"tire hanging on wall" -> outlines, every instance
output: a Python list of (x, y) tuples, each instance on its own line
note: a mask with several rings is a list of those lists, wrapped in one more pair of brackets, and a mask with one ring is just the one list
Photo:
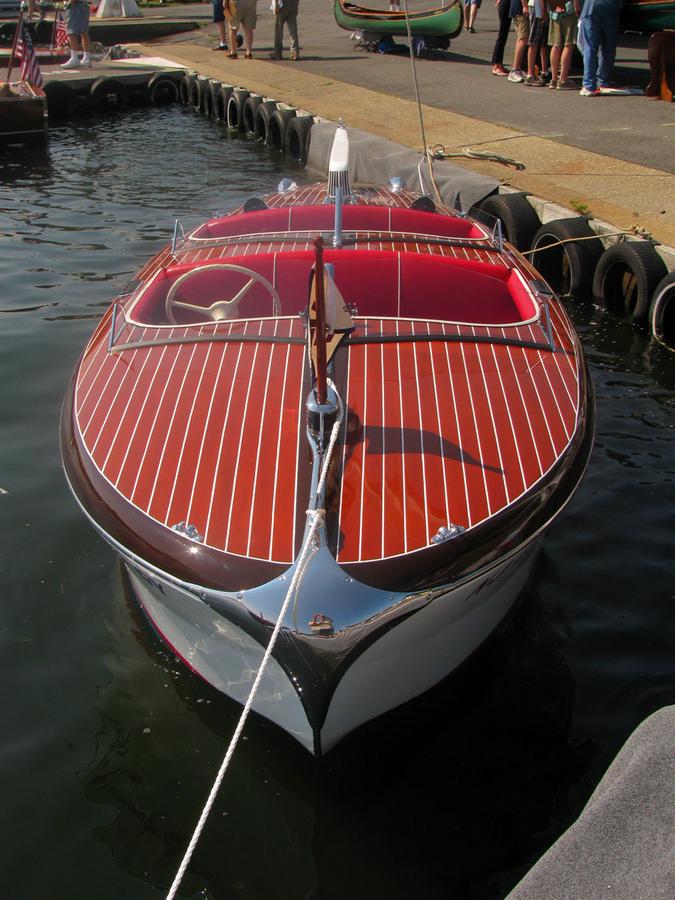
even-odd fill
[(154, 105), (162, 105), (176, 102), (179, 98), (179, 86), (172, 77), (162, 73), (157, 73), (148, 81), (148, 95), (150, 103)]
[(672, 270), (660, 281), (655, 290), (650, 305), (648, 319), (653, 336), (660, 342), (670, 349), (675, 351), (675, 270)]
[(593, 295), (596, 300), (612, 313), (625, 320), (638, 324), (644, 324), (647, 318), (651, 298), (657, 285), (667, 273), (666, 267), (651, 241), (643, 240), (629, 240), (616, 243), (604, 252), (599, 261), (593, 280)]
[(196, 80), (196, 75), (187, 73), (181, 78), (179, 89), (180, 99), (183, 104), (187, 105), (191, 102), (192, 90), (193, 85)]
[(264, 101), (256, 107), (254, 114), (254, 127), (253, 132), (254, 140), (267, 144), (269, 139), (269, 124), (271, 116), (278, 106), (272, 101)]
[(48, 112), (49, 117), (56, 119), (67, 117), (72, 103), (72, 92), (70, 87), (66, 83), (55, 81), (51, 81), (45, 85), (44, 90), (47, 98)]
[(128, 100), (128, 91), (126, 86), (122, 81), (115, 79), (102, 77), (94, 81), (90, 89), (90, 99), (95, 109), (101, 110), (106, 109), (110, 110), (119, 109), (123, 109), (127, 106)]
[(314, 122), (313, 115), (300, 116), (296, 116), (291, 118), (287, 125), (284, 143), (284, 151), (285, 155), (304, 166), (306, 163), (309, 149), (311, 129)]
[(277, 108), (270, 117), (269, 122), (267, 145), (280, 153), (284, 153), (286, 131), (289, 121), (297, 115), (295, 109), (283, 109)]
[[(538, 251), (529, 256), (531, 263), (559, 296), (579, 298), (588, 300), (591, 298), (594, 273), (604, 249), (602, 242), (595, 234), (585, 217), (573, 217), (573, 218), (554, 220), (542, 225), (534, 235), (531, 248)], [(573, 238), (583, 238), (584, 240), (561, 244), (557, 241), (567, 241)]]
[(262, 101), (262, 96), (255, 94), (250, 94), (243, 106), (241, 114), (242, 120), (242, 131), (247, 134), (253, 134), (255, 127), (255, 111)]
[(541, 224), (540, 220), (536, 212), (523, 193), (494, 194), (484, 199), (477, 205), (479, 209), (502, 221), (504, 239), (521, 251), (530, 249), (535, 234)]
[(228, 101), (227, 108), (226, 123), (228, 128), (233, 131), (243, 131), (243, 108), (246, 101), (250, 97), (250, 92), (243, 90), (236, 89), (232, 93)]
[(226, 122), (227, 109), (229, 100), (234, 88), (231, 85), (221, 84), (215, 95), (214, 117), (217, 121)]
[(197, 75), (191, 87), (190, 104), (196, 111), (201, 111), (202, 105), (203, 94), (206, 88), (208, 80)]
[(221, 85), (220, 82), (209, 79), (204, 91), (202, 99), (202, 112), (207, 118), (214, 119), (216, 118), (217, 95)]

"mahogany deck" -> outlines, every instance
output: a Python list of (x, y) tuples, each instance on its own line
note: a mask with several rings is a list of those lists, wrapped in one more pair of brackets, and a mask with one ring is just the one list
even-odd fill
[[(351, 338), (338, 350), (333, 376), (348, 413), (336, 465), (337, 560), (346, 564), (388, 559), (428, 548), (439, 527), (452, 523), (470, 529), (514, 503), (542, 479), (559, 460), (574, 435), (581, 405), (579, 348), (564, 312), (554, 299), (550, 305), (555, 353), (541, 347), (546, 340), (540, 323), (476, 326), (398, 317), (357, 317)], [(75, 381), (74, 416), (82, 447), (104, 479), (136, 509), (168, 529), (183, 521), (195, 527), (208, 546), (232, 555), (291, 565), (300, 544), (309, 489), (305, 404), (311, 383), (306, 357), (304, 322), (297, 315), (188, 326), (153, 326), (134, 320), (134, 295), (123, 302), (128, 319), (115, 338), (116, 352), (107, 352), (112, 312), (107, 313), (85, 352)], [(225, 238), (197, 242), (190, 237), (173, 252), (167, 248), (138, 273), (145, 282), (163, 267), (264, 253), (276, 255), (311, 248), (311, 233), (274, 241), (262, 232), (233, 243)], [(533, 274), (496, 248), (426, 242), (420, 236), (367, 233), (360, 249), (435, 254), (520, 269), (526, 279)], [(294, 202), (321, 203), (323, 188), (295, 193)], [(396, 195), (381, 191), (376, 198), (405, 205)], [(268, 199), (268, 204), (283, 203), (282, 194)]]

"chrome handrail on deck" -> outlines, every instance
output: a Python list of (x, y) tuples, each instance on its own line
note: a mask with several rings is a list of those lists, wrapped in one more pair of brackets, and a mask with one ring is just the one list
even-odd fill
[(178, 240), (178, 230), (180, 227), (181, 235), (181, 243), (185, 242), (186, 237), (184, 228), (182, 224), (179, 219), (175, 219), (171, 248), (171, 253), (174, 254), (177, 246)]
[[(553, 293), (547, 284), (539, 279), (534, 279), (529, 283), (532, 289), (540, 299), (540, 308), (539, 323), (548, 341), (550, 349), (554, 353), (556, 348), (554, 340), (549, 304), (550, 299), (553, 297)], [(545, 324), (541, 322), (542, 316), (542, 312), (545, 320)]]
[[(116, 339), (123, 330), (127, 323), (123, 308), (116, 300), (112, 306), (111, 326), (108, 340), (107, 351), (110, 354), (113, 350), (114, 344)], [(116, 326), (118, 315), (121, 315), (123, 321), (118, 333), (116, 333)]]

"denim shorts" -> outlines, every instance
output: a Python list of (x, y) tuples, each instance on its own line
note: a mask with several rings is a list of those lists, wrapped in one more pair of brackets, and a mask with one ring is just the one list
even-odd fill
[(213, 17), (212, 21), (215, 23), (219, 22), (223, 22), (225, 19), (224, 15), (223, 10), (222, 0), (212, 0), (213, 13)]
[(74, 35), (82, 35), (87, 33), (89, 28), (90, 12), (90, 8), (88, 4), (77, 0), (73, 0), (68, 8), (67, 21), (67, 33)]

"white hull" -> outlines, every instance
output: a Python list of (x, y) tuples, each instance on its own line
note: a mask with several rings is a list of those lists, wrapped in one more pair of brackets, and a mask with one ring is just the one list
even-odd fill
[[(453, 671), (493, 632), (515, 603), (530, 575), (539, 541), (535, 539), (510, 558), (458, 586), (435, 592), (431, 601), (397, 623), (365, 648), (341, 675), (330, 700), (319, 734), (315, 735), (297, 691), (304, 686), (293, 683), (276, 658), (270, 661), (252, 709), (277, 724), (312, 752), (326, 752), (358, 726), (423, 693)], [(132, 586), (149, 619), (165, 641), (202, 679), (243, 705), (264, 655), (264, 646), (193, 593), (127, 560)], [(317, 637), (327, 648), (331, 639)]]

